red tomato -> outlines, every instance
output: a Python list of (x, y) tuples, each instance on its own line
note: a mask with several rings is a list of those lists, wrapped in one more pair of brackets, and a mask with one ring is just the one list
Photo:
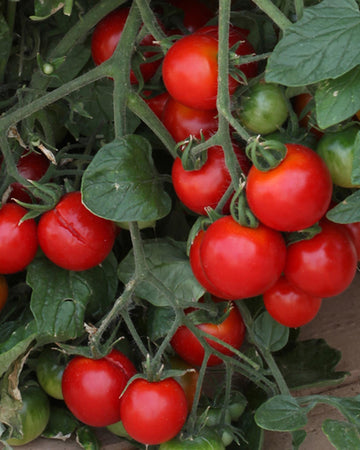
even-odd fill
[(38, 249), (37, 228), (36, 222), (32, 219), (28, 219), (20, 224), (19, 222), (28, 211), (24, 208), (14, 203), (6, 203), (0, 209), (0, 274), (9, 274), (18, 272), (24, 269), (34, 258)]
[(169, 98), (169, 94), (167, 92), (163, 92), (154, 96), (146, 98), (145, 96), (145, 100), (148, 105), (158, 118), (161, 119), (162, 117), (163, 111), (166, 104)]
[(6, 302), (8, 297), (8, 284), (6, 279), (5, 276), (1, 275), (0, 276), (0, 311), (2, 310), (5, 305)]
[(360, 222), (353, 222), (355, 223), (344, 224), (344, 225), (348, 231), (351, 236), (355, 246), (357, 253), (357, 257), (359, 262), (360, 260)]
[(157, 382), (151, 382), (141, 378), (137, 378), (129, 385), (121, 398), (120, 414), (123, 425), (128, 434), (135, 440), (141, 443), (149, 445), (156, 445), (167, 441), (176, 436), (183, 426), (186, 420), (188, 412), (187, 402), (185, 394), (179, 383), (172, 378), (168, 378)]
[[(39, 181), (46, 172), (50, 164), (48, 159), (42, 154), (38, 154), (33, 152), (34, 153), (25, 153), (24, 156), (21, 156), (17, 164), (17, 169), (20, 175), (26, 179), (30, 180)], [(18, 182), (11, 183), (11, 192), (9, 198), (11, 201), (16, 199), (26, 203), (31, 203), (32, 201), (30, 196), (28, 193), (26, 188)]]
[(38, 230), (39, 243), (45, 255), (53, 262), (64, 269), (78, 271), (89, 269), (101, 263), (109, 254), (113, 246), (116, 234), (114, 224), (110, 221), (97, 216), (92, 213), (82, 204), (80, 191), (69, 193), (62, 197), (54, 209), (43, 214), (39, 221)]
[(213, 12), (208, 8), (204, 2), (197, 0), (170, 0), (171, 4), (183, 11), (183, 24), (187, 30), (191, 33), (203, 26), (214, 16)]
[(310, 322), (317, 314), (321, 306), (322, 300), (321, 298), (310, 295), (289, 282), (284, 276), (281, 276), (271, 288), (264, 292), (263, 297), (265, 307), (269, 314), (278, 322), (285, 326), (294, 328), (302, 326)]
[[(174, 43), (165, 56), (163, 62), (162, 73), (165, 86), (171, 96), (181, 103), (191, 108), (206, 110), (216, 108), (218, 66), (217, 61), (218, 49), (217, 28), (204, 29), (203, 31), (199, 30), (194, 34), (183, 37)], [(230, 48), (235, 42), (240, 41), (239, 46), (235, 53), (242, 55), (254, 53), (254, 49), (247, 41), (243, 34), (234, 27), (230, 33), (229, 44)], [(239, 69), (244, 72), (247, 77), (256, 75), (253, 63), (240, 65)], [(229, 93), (233, 94), (239, 83), (233, 77), (229, 75)]]
[[(184, 170), (180, 156), (176, 158), (172, 167), (172, 180), (175, 191), (178, 197), (185, 206), (195, 213), (205, 215), (207, 214), (205, 208), (208, 207), (215, 209), (223, 195), (231, 184), (231, 177), (226, 165), (223, 149), (219, 146), (209, 147), (207, 154), (207, 160), (203, 166), (197, 170)], [(245, 154), (234, 142), (233, 147), (242, 169), (245, 174), (249, 172), (250, 163)], [(225, 213), (228, 213), (228, 204)]]
[(200, 246), (200, 259), (205, 275), (211, 284), (219, 291), (223, 293), (220, 297), (231, 300), (256, 296), (261, 294), (267, 289), (271, 287), (280, 276), (285, 265), (286, 251), (285, 241), (280, 233), (260, 223), (257, 228), (250, 228), (240, 225), (230, 216), (225, 216), (212, 223), (206, 231)]
[(207, 278), (203, 269), (200, 258), (200, 246), (203, 238), (205, 234), (205, 230), (200, 230), (195, 237), (191, 245), (189, 255), (189, 259), (192, 270), (195, 277), (199, 283), (203, 286), (205, 290), (219, 297), (223, 295), (222, 291), (216, 289), (210, 282)]
[(185, 106), (171, 97), (170, 96), (164, 107), (162, 117), (162, 122), (177, 143), (178, 142), (183, 141), (191, 135), (200, 140), (202, 134), (205, 139), (216, 133), (218, 126), (218, 114), (216, 109), (212, 110), (199, 110)]
[(248, 203), (255, 216), (264, 224), (279, 231), (298, 231), (312, 226), (323, 217), (329, 206), (331, 199), (333, 186), (329, 170), (324, 162), (317, 153), (309, 148), (299, 144), (286, 144), (287, 152), (285, 159), (276, 167), (266, 172), (260, 171), (253, 165), (248, 173), (246, 192)]
[(180, 358), (173, 356), (170, 360), (171, 369), (187, 371), (182, 375), (175, 378), (183, 389), (186, 397), (189, 411), (191, 410), (193, 403), (196, 391), (199, 374), (198, 370), (193, 367)]
[(131, 366), (131, 362), (124, 364), (126, 357), (114, 349), (106, 357), (98, 359), (92, 359), (81, 356), (76, 356), (68, 363), (63, 374), (62, 381), (62, 390), (65, 403), (74, 416), (87, 425), (99, 427), (107, 426), (120, 420), (120, 396), (126, 385), (129, 379), (129, 374), (123, 370), (123, 366)]
[(286, 262), (284, 273), (289, 281), (310, 295), (323, 298), (337, 295), (344, 291), (351, 283), (355, 275), (357, 267), (357, 255), (355, 247), (350, 235), (345, 232), (345, 228), (340, 225), (323, 219), (320, 223), (322, 230), (311, 239), (299, 241), (292, 244), (288, 247)]
[(310, 103), (313, 99), (312, 95), (308, 93), (303, 93), (294, 97), (292, 101), (294, 110), (299, 119), (299, 123), (303, 128), (307, 128), (319, 139), (324, 135), (319, 129), (315, 127), (309, 126), (309, 122), (312, 112), (310, 109), (307, 111), (310, 105)]
[[(114, 10), (102, 19), (96, 26), (92, 36), (91, 47), (92, 57), (96, 65), (99, 65), (110, 58), (114, 52), (119, 41), (129, 13), (129, 8), (125, 7)], [(161, 59), (149, 62), (145, 62), (140, 65), (140, 69), (145, 82), (149, 80), (155, 73), (161, 63)], [(153, 37), (148, 34), (143, 39), (140, 44), (142, 46), (152, 46), (156, 48)], [(130, 76), (130, 80), (131, 84), (137, 84), (138, 82), (132, 70)], [(145, 51), (144, 54), (144, 58), (149, 58), (155, 55), (157, 52)]]
[[(215, 337), (237, 349), (239, 349), (244, 341), (246, 329), (241, 315), (236, 306), (232, 306), (229, 314), (223, 322), (219, 324), (205, 323), (196, 325), (199, 329)], [(181, 358), (188, 363), (197, 366), (201, 366), (204, 356), (204, 349), (198, 338), (184, 325), (178, 328), (171, 341), (172, 347)], [(211, 338), (205, 338), (211, 347), (219, 351), (225, 355), (233, 355), (233, 352), (218, 343), (211, 340)], [(221, 364), (224, 361), (216, 355), (212, 354), (207, 361), (207, 366), (213, 366)], [(194, 308), (190, 308), (185, 311), (188, 313), (194, 310)]]

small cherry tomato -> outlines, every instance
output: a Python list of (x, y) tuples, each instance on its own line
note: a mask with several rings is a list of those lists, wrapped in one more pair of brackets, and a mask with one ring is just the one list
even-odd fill
[(135, 440), (146, 445), (156, 445), (169, 440), (178, 434), (185, 423), (188, 412), (187, 402), (185, 394), (179, 383), (172, 378), (167, 378), (160, 381), (151, 382), (141, 378), (137, 378), (132, 381), (125, 391), (121, 398), (120, 414), (123, 425), (128, 434)]
[[(196, 325), (199, 329), (215, 337), (237, 349), (241, 347), (245, 337), (245, 326), (241, 315), (236, 306), (231, 306), (230, 312), (223, 322), (219, 324), (207, 323)], [(180, 357), (188, 363), (197, 366), (201, 366), (204, 356), (204, 349), (201, 343), (191, 330), (182, 324), (177, 330), (172, 338), (171, 343), (172, 347)], [(225, 355), (233, 355), (232, 351), (218, 343), (211, 340), (211, 338), (206, 337), (205, 339), (211, 347)], [(222, 364), (222, 359), (216, 355), (211, 354), (207, 362), (207, 366), (213, 366)], [(187, 314), (195, 309), (193, 307), (186, 310)]]
[(113, 246), (116, 234), (115, 229), (115, 225), (110, 221), (97, 216), (88, 210), (83, 204), (81, 200), (81, 193), (77, 191), (64, 195), (54, 209), (46, 212), (41, 217), (38, 226), (38, 236), (40, 246), (46, 256), (53, 262), (64, 269), (78, 271), (89, 269), (101, 263), (109, 254)]
[(355, 246), (357, 253), (358, 261), (360, 261), (360, 222), (353, 222), (355, 223), (343, 224), (350, 234)]
[(304, 291), (313, 296), (323, 298), (337, 295), (344, 291), (351, 283), (356, 273), (357, 267), (357, 255), (355, 247), (351, 237), (343, 226), (323, 219), (320, 223), (321, 231), (310, 239), (299, 241), (289, 245), (288, 249), (284, 274), (290, 282)]
[(277, 281), (271, 288), (264, 292), (263, 297), (265, 307), (268, 312), (276, 321), (285, 326), (294, 328), (302, 326), (310, 322), (317, 314), (321, 306), (322, 300), (321, 298), (310, 295), (289, 282), (283, 275)]
[(37, 228), (36, 222), (32, 218), (19, 223), (28, 211), (24, 208), (14, 203), (6, 203), (0, 209), (0, 274), (9, 274), (18, 272), (24, 269), (34, 258), (38, 249)]
[(148, 105), (158, 118), (161, 119), (162, 117), (164, 108), (169, 98), (169, 94), (166, 92), (162, 92), (162, 93), (149, 97), (145, 97), (144, 99)]
[(199, 0), (170, 0), (170, 3), (181, 10), (183, 14), (182, 21), (185, 28), (191, 33), (192, 33), (205, 25), (214, 15), (210, 8), (203, 2)]
[(331, 199), (333, 186), (330, 174), (326, 165), (316, 152), (300, 144), (286, 144), (287, 152), (283, 161), (276, 167), (267, 171), (261, 171), (252, 165), (247, 178), (246, 195), (250, 208), (258, 219), (267, 226), (280, 231), (298, 231), (312, 226), (322, 218), (328, 209)]
[(134, 373), (125, 371), (124, 367), (132, 365), (131, 362), (124, 365), (125, 355), (120, 354), (117, 350), (113, 349), (107, 356), (99, 359), (92, 359), (81, 356), (77, 356), (70, 360), (65, 369), (62, 379), (62, 391), (66, 405), (76, 418), (88, 425), (97, 427), (101, 427), (110, 425), (120, 421), (120, 396), (124, 389), (129, 379), (129, 375), (134, 375)]

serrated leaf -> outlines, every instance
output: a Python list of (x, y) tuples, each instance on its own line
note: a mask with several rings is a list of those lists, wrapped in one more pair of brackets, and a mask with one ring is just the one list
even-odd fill
[(99, 216), (115, 221), (146, 221), (159, 219), (167, 215), (171, 208), (171, 201), (169, 196), (163, 189), (160, 177), (156, 170), (151, 153), (151, 146), (146, 139), (138, 135), (129, 135), (105, 145), (97, 153), (83, 175), (81, 188), (83, 201), (88, 208)]
[(292, 431), (300, 429), (306, 425), (308, 408), (301, 407), (295, 398), (289, 395), (278, 395), (271, 398), (261, 405), (256, 411), (255, 416), (255, 420), (258, 425), (266, 430), (277, 431)]
[[(194, 276), (186, 252), (186, 243), (174, 241), (169, 239), (156, 239), (156, 240), (143, 241), (146, 263), (148, 271), (151, 275), (138, 283), (135, 291), (138, 296), (157, 306), (170, 306), (170, 298), (152, 282), (152, 276), (170, 294), (174, 302), (185, 302), (196, 301), (204, 294), (204, 290), (197, 281)], [(118, 269), (118, 275), (121, 281), (125, 284), (132, 278), (135, 268), (134, 263), (133, 250), (120, 262)]]
[(38, 338), (49, 342), (73, 339), (80, 335), (84, 330), (83, 326), (85, 311), (88, 303), (94, 298), (98, 301), (108, 296), (108, 288), (105, 275), (102, 270), (97, 267), (89, 270), (80, 272), (68, 271), (57, 266), (45, 258), (40, 257), (34, 260), (27, 268), (27, 283), (33, 288), (30, 306), (36, 321), (39, 334)]
[(317, 122), (320, 128), (326, 128), (339, 123), (353, 116), (360, 108), (360, 67), (356, 67), (339, 78), (326, 80), (320, 83), (315, 93), (316, 111)]
[(285, 31), (283, 37), (276, 46), (268, 61), (265, 78), (267, 82), (274, 82), (289, 86), (303, 86), (319, 82), (326, 79), (339, 77), (360, 64), (360, 49), (357, 42), (360, 31), (360, 15), (358, 5), (355, 0), (324, 0), (320, 3), (304, 9), (303, 17), (297, 22), (288, 27)]
[(332, 221), (338, 223), (352, 223), (360, 221), (360, 190), (356, 190), (353, 194), (350, 195), (344, 200), (330, 210), (326, 215), (327, 218)]
[(284, 326), (277, 322), (265, 311), (259, 316), (255, 319), (253, 326), (253, 330), (256, 341), (259, 344), (264, 348), (272, 352), (277, 351), (281, 349), (287, 344), (289, 336), (289, 328)]
[(285, 349), (274, 356), (279, 368), (282, 373), (289, 388), (294, 389), (302, 389), (317, 386), (335, 385), (343, 381), (348, 374), (347, 372), (337, 371), (335, 369), (341, 358), (341, 352), (331, 347), (322, 339), (309, 339), (311, 340), (299, 341), (292, 345), (289, 350)]
[(352, 450), (360, 448), (360, 434), (358, 428), (351, 424), (347, 422), (339, 421), (330, 419), (326, 419), (322, 425), (322, 429), (325, 434), (332, 445), (338, 450)]

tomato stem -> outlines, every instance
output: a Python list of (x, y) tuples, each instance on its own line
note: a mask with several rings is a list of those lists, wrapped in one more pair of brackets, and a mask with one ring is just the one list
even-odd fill
[(270, 19), (272, 19), (275, 24), (283, 31), (287, 28), (292, 24), (290, 20), (279, 10), (271, 0), (252, 0), (257, 6), (267, 14)]

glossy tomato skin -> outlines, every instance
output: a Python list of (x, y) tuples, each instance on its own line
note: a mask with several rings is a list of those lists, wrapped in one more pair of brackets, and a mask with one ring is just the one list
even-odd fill
[[(198, 170), (185, 170), (180, 157), (175, 158), (172, 168), (172, 176), (173, 186), (178, 197), (185, 206), (195, 213), (202, 215), (207, 215), (205, 207), (215, 208), (227, 190), (231, 183), (231, 177), (226, 165), (224, 153), (222, 147), (218, 146), (214, 146), (207, 149), (207, 159), (204, 165)], [(234, 143), (233, 148), (244, 173), (248, 173), (250, 166), (250, 162), (247, 158), (244, 151), (242, 150)]]
[(149, 97), (145, 97), (145, 100), (148, 105), (157, 117), (161, 120), (165, 106), (169, 98), (169, 94), (166, 92), (162, 92), (162, 93)]
[(248, 174), (246, 190), (246, 194), (249, 205), (256, 217), (264, 224), (276, 230), (288, 232), (301, 230), (311, 226), (321, 219), (328, 209), (331, 199), (333, 186), (330, 174), (326, 165), (316, 152), (309, 148), (299, 144), (286, 144), (287, 153), (283, 161), (276, 167), (268, 171), (263, 172), (252, 166)]
[(50, 418), (50, 405), (48, 397), (41, 388), (35, 385), (30, 385), (20, 389), (22, 400), (22, 407), (19, 412), (22, 426), (23, 438), (11, 438), (6, 441), (11, 446), (22, 446), (34, 440), (42, 434)]
[(325, 162), (330, 172), (334, 184), (346, 188), (360, 187), (352, 182), (351, 177), (354, 164), (355, 141), (360, 129), (358, 126), (352, 126), (333, 133), (325, 133), (318, 143), (316, 150)]
[(167, 378), (163, 380), (155, 382), (151, 382), (141, 378), (137, 378), (128, 386), (121, 399), (120, 413), (123, 425), (128, 434), (135, 440), (143, 444), (156, 445), (171, 439), (179, 433), (186, 420), (188, 412), (187, 402), (185, 394), (179, 383), (172, 378)]
[(289, 245), (288, 249), (284, 274), (290, 282), (311, 295), (322, 298), (335, 296), (344, 291), (351, 283), (356, 273), (357, 267), (357, 253), (352, 239), (343, 226), (323, 219), (320, 223), (322, 230), (311, 239), (299, 241)]
[(8, 293), (9, 289), (8, 288), (8, 284), (5, 276), (4, 275), (0, 275), (0, 313), (3, 308), (4, 307), (8, 297)]
[(356, 249), (358, 261), (360, 261), (360, 222), (353, 222), (355, 223), (344, 224), (345, 229), (346, 228), (350, 235), (354, 243)]
[[(174, 99), (188, 107), (203, 110), (216, 109), (218, 65), (217, 61), (218, 47), (217, 30), (203, 31), (200, 29), (196, 33), (183, 37), (174, 43), (165, 56), (163, 62), (162, 73), (165, 86), (169, 93)], [(233, 94), (239, 83), (233, 77), (229, 76), (229, 93)], [(243, 35), (235, 33), (235, 40), (247, 41)], [(245, 74), (246, 70), (243, 64), (240, 68)], [(240, 50), (240, 54), (248, 54), (246, 51)], [(233, 41), (229, 38), (229, 48)], [(239, 49), (242, 44), (240, 42)]]
[(264, 292), (263, 297), (265, 307), (268, 312), (276, 321), (285, 326), (295, 328), (302, 326), (310, 322), (317, 314), (321, 307), (322, 299), (318, 297), (315, 297), (303, 291), (292, 284), (282, 275), (271, 288)]
[[(129, 13), (130, 8), (124, 7), (113, 11), (103, 18), (96, 26), (92, 36), (91, 45), (92, 58), (95, 64), (99, 65), (110, 58), (114, 52), (119, 41)], [(159, 58), (158, 60), (150, 62), (146, 62), (140, 65), (140, 69), (145, 82), (149, 80), (155, 73), (161, 62)], [(139, 45), (145, 46), (155, 46), (153, 42), (154, 38), (150, 35), (146, 35)], [(138, 82), (133, 71), (130, 72), (130, 80), (131, 84), (137, 84)], [(143, 53), (145, 57), (150, 57), (156, 53), (147, 51)]]
[(17, 204), (9, 203), (3, 205), (0, 209), (0, 274), (10, 274), (18, 272), (24, 269), (34, 258), (38, 249), (37, 226), (34, 219), (29, 219), (19, 224), (20, 221), (28, 211)]
[(61, 386), (63, 373), (65, 369), (66, 364), (61, 355), (57, 350), (46, 349), (41, 352), (37, 358), (36, 369), (37, 380), (44, 391), (51, 397), (61, 400), (63, 400), (63, 395)]
[[(241, 315), (236, 306), (232, 306), (229, 314), (223, 322), (219, 324), (205, 323), (197, 325), (197, 328), (215, 337), (237, 349), (241, 347), (245, 337), (245, 326)], [(204, 348), (198, 339), (186, 326), (182, 325), (178, 329), (171, 340), (171, 344), (173, 348), (180, 357), (188, 363), (197, 366), (201, 366), (204, 356)], [(233, 355), (233, 352), (220, 344), (211, 340), (211, 338), (205, 338), (209, 345), (225, 355)], [(216, 355), (212, 354), (207, 361), (207, 366), (213, 366), (222, 364), (222, 359)], [(193, 309), (187, 309), (187, 313), (193, 311)]]
[(109, 254), (113, 246), (116, 234), (115, 230), (115, 226), (111, 221), (98, 217), (91, 212), (83, 205), (80, 192), (76, 191), (64, 195), (54, 209), (47, 212), (41, 216), (38, 226), (38, 236), (40, 246), (47, 257), (58, 266), (68, 270), (80, 271), (89, 269), (101, 263)]
[(285, 241), (280, 233), (260, 223), (257, 228), (251, 228), (240, 225), (230, 216), (225, 216), (212, 223), (206, 231), (200, 246), (200, 259), (205, 275), (211, 284), (218, 290), (223, 293), (222, 298), (233, 300), (255, 296), (259, 295), (272, 286), (282, 273), (285, 264), (286, 250)]
[(279, 85), (271, 83), (266, 83), (261, 81), (249, 88), (249, 91), (242, 96), (237, 114), (242, 125), (254, 133), (265, 135), (276, 131), (284, 124), (288, 117), (288, 110), (287, 101), (283, 90)]
[(98, 359), (92, 359), (81, 356), (74, 357), (68, 364), (65, 369), (62, 379), (62, 390), (65, 403), (74, 416), (84, 423), (91, 426), (101, 427), (110, 425), (120, 421), (120, 396), (124, 389), (129, 379), (128, 375), (124, 371), (119, 364), (116, 357), (117, 350), (113, 349), (111, 353), (105, 357)]
[[(48, 159), (42, 154), (38, 154), (33, 152), (21, 156), (17, 164), (17, 169), (20, 175), (26, 179), (31, 180), (37, 181), (41, 179), (48, 169), (50, 164)], [(31, 203), (32, 200), (25, 187), (17, 182), (15, 182), (10, 185), (11, 191), (9, 198), (10, 201), (19, 200), (25, 203)]]
[(163, 123), (176, 142), (180, 142), (188, 138), (190, 135), (198, 139), (203, 135), (205, 139), (207, 139), (217, 132), (218, 126), (218, 114), (216, 109), (206, 110), (200, 110), (188, 107), (182, 104), (171, 97), (170, 96), (164, 107), (161, 119)]

